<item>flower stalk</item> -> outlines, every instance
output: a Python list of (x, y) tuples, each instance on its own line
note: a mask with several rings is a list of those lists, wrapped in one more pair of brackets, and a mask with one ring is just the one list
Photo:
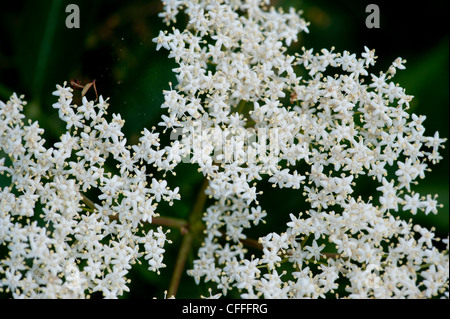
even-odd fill
[(186, 267), (187, 258), (192, 248), (195, 239), (200, 237), (203, 229), (201, 220), (204, 208), (207, 198), (205, 191), (208, 186), (208, 181), (205, 177), (197, 194), (197, 197), (189, 217), (189, 228), (183, 228), (187, 231), (184, 233), (180, 248), (178, 253), (168, 291), (168, 297), (176, 296), (181, 279)]

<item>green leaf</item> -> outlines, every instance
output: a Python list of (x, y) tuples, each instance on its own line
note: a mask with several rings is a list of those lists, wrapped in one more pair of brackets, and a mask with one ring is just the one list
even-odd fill
[(49, 63), (50, 52), (53, 44), (54, 38), (60, 17), (63, 1), (59, 0), (53, 0), (51, 2), (46, 21), (46, 23), (42, 39), (39, 50), (37, 56), (36, 66), (33, 79), (32, 86), (32, 91), (33, 95), (38, 96), (42, 89), (45, 78), (45, 73)]

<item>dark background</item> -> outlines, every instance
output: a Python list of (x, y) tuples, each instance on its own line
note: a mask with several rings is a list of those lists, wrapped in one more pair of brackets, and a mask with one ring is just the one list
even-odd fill
[[(171, 70), (176, 64), (167, 58), (167, 50), (156, 51), (152, 39), (167, 28), (156, 15), (163, 10), (159, 1), (120, 0), (47, 0), (41, 1), (29, 0), (4, 2), (0, 8), (0, 100), (6, 101), (12, 92), (23, 94), (29, 103), (25, 109), (28, 117), (39, 122), (46, 131), (46, 139), (52, 144), (64, 130), (64, 126), (51, 106), (56, 100), (51, 94), (57, 85), (74, 78), (86, 83), (95, 79), (99, 93), (111, 99), (110, 113), (120, 113), (126, 121), (124, 131), (130, 143), (136, 143), (142, 128), (156, 126), (162, 113), (160, 109), (163, 99), (162, 90), (167, 89), (169, 81), (176, 82)], [(292, 0), (280, 0), (273, 3), (284, 8), (291, 6), (304, 11), (304, 18), (311, 22), (309, 34), (302, 34), (292, 49), (299, 50), (303, 46), (319, 50), (335, 46), (338, 53), (347, 50), (359, 56), (365, 46), (375, 50), (379, 60), (370, 72), (375, 74), (387, 68), (399, 56), (407, 60), (406, 70), (399, 71), (394, 80), (415, 97), (411, 105), (411, 111), (428, 116), (424, 124), (430, 136), (438, 129), (441, 137), (448, 137), (449, 77), (449, 50), (447, 1), (431, 0), (421, 3), (408, 1)], [(444, 206), (437, 215), (402, 216), (429, 227), (435, 226), (439, 236), (447, 236), (449, 227), (448, 164), (448, 146), (442, 153), (444, 158), (415, 190), (422, 194), (439, 194), (439, 200)], [(131, 291), (124, 297), (161, 298), (169, 283), (181, 236), (174, 229), (170, 234), (174, 244), (166, 246), (165, 262), (167, 266), (158, 276), (142, 267), (133, 267)], [(260, 201), (269, 214), (266, 225), (260, 228), (261, 233), (284, 229), (290, 212), (304, 211), (306, 207), (296, 191), (274, 190), (263, 183), (264, 195)], [(171, 187), (180, 186), (182, 199), (172, 207), (164, 206), (162, 215), (186, 218), (193, 204), (202, 179), (195, 167), (184, 164), (177, 168), (177, 179), (169, 178)], [(190, 277), (184, 275), (177, 298), (186, 298), (209, 294), (205, 285), (196, 286)], [(70, 3), (78, 4), (81, 14), (81, 29), (67, 29), (65, 8)], [(365, 8), (370, 2), (380, 6), (380, 29), (368, 29), (365, 24), (366, 15)], [(368, 182), (359, 186), (358, 192), (368, 192), (374, 187)], [(92, 89), (87, 97), (95, 98)], [(195, 249), (188, 262), (195, 258)]]

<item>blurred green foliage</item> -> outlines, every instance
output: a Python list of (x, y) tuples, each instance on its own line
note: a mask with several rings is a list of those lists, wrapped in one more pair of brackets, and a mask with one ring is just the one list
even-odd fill
[[(126, 121), (124, 130), (130, 144), (135, 143), (142, 128), (156, 126), (162, 113), (160, 106), (163, 100), (162, 90), (167, 89), (170, 81), (174, 82), (175, 78), (171, 70), (175, 65), (164, 50), (157, 52), (155, 44), (151, 40), (162, 30), (167, 28), (157, 15), (162, 9), (160, 1), (132, 0), (128, 1), (110, 0), (42, 0), (9, 1), (9, 6), (2, 6), (0, 13), (0, 99), (6, 101), (12, 92), (24, 94), (29, 103), (26, 109), (27, 116), (38, 121), (45, 130), (48, 143), (54, 142), (65, 129), (51, 105), (56, 101), (51, 94), (56, 85), (75, 78), (83, 82), (95, 80), (99, 93), (111, 99), (110, 113), (120, 113)], [(432, 0), (422, 3), (406, 1), (294, 0), (274, 0), (272, 4), (286, 8), (293, 6), (304, 11), (304, 17), (311, 22), (309, 34), (302, 34), (292, 49), (299, 50), (303, 46), (316, 49), (336, 47), (337, 51), (362, 52), (364, 45), (377, 50), (378, 63), (371, 71), (375, 73), (385, 70), (398, 55), (407, 60), (407, 69), (400, 72), (394, 79), (415, 98), (411, 105), (415, 113), (426, 115), (425, 127), (431, 136), (437, 129), (442, 137), (448, 137), (449, 79), (449, 45), (448, 41), (446, 1)], [(181, 237), (176, 229), (169, 234), (174, 243), (166, 246), (165, 268), (159, 276), (147, 270), (146, 266), (136, 266), (131, 273), (131, 292), (124, 297), (149, 298), (155, 296), (161, 298), (169, 284)], [(264, 194), (259, 202), (268, 211), (267, 224), (251, 235), (261, 235), (273, 230), (282, 230), (289, 219), (288, 214), (307, 210), (300, 192), (273, 189), (265, 182), (260, 182)], [(435, 226), (440, 236), (447, 236), (449, 225), (449, 196), (448, 147), (443, 152), (443, 159), (417, 188), (420, 193), (437, 193), (444, 206), (438, 215), (428, 216), (421, 214), (412, 217), (418, 222), (429, 227)], [(177, 177), (168, 177), (171, 186), (180, 186), (182, 200), (171, 206), (160, 207), (162, 215), (186, 218), (192, 206), (202, 179), (194, 166), (184, 164), (177, 168)], [(186, 298), (209, 294), (206, 287), (195, 285), (193, 279), (185, 275), (179, 289), (178, 298)], [(67, 29), (64, 23), (67, 16), (65, 9), (69, 3), (75, 3), (80, 7), (81, 29)], [(369, 29), (365, 27), (366, 7), (371, 2), (380, 6), (381, 28)], [(371, 187), (369, 181), (360, 187), (360, 193)], [(196, 257), (193, 249), (188, 264)]]

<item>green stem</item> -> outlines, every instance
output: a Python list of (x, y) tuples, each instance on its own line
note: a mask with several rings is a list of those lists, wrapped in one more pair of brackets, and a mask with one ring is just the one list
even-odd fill
[(244, 100), (240, 100), (236, 107), (236, 110), (237, 108), (239, 114), (242, 114), (244, 108), (246, 104), (246, 101)]
[(95, 203), (86, 196), (85, 194), (81, 193), (82, 199), (82, 200), (90, 209), (94, 210), (96, 209), (95, 207)]
[[(241, 239), (239, 240), (244, 246), (253, 248), (259, 250), (263, 250), (263, 246), (258, 240), (251, 238), (247, 238), (245, 239)], [(221, 232), (223, 237), (226, 238), (226, 232), (224, 231), (219, 231)]]
[(309, 235), (307, 236), (305, 236), (305, 237), (301, 243), (300, 245), (302, 249), (303, 249), (306, 244), (307, 240), (309, 239)]
[(324, 252), (326, 253), (320, 253), (323, 255), (328, 259), (329, 258), (337, 259), (341, 256), (337, 253), (330, 253)]
[(177, 258), (168, 291), (168, 297), (176, 296), (177, 291), (181, 280), (182, 274), (184, 273), (187, 257), (189, 255), (194, 239), (198, 237), (202, 232), (204, 228), (203, 227), (202, 219), (203, 211), (207, 197), (205, 191), (208, 186), (208, 181), (205, 177), (203, 183), (197, 195), (197, 198), (194, 205), (189, 218), (189, 228), (183, 238)]
[[(182, 219), (170, 217), (164, 217), (158, 216), (160, 217), (153, 217), (152, 220), (151, 224), (160, 226), (164, 226), (172, 228), (179, 228), (181, 233), (184, 235), (188, 232), (189, 224), (187, 221)], [(83, 208), (83, 210), (91, 212), (93, 212), (96, 210), (95, 205), (95, 203), (84, 194), (81, 194), (82, 198), (82, 201), (89, 207), (87, 208)], [(117, 216), (110, 216), (111, 220), (117, 219)]]
[(207, 178), (204, 178), (204, 179), (198, 194), (189, 218), (190, 230), (198, 233), (203, 231), (203, 223), (202, 221), (203, 211), (207, 197), (205, 193), (206, 188), (208, 187), (209, 183)]
[(190, 251), (194, 237), (191, 232), (186, 232), (188, 233), (184, 235), (177, 258), (168, 291), (168, 297), (175, 297), (181, 280), (181, 278), (185, 268), (186, 261)]
[(179, 228), (182, 235), (183, 234), (184, 235), (188, 233), (189, 225), (187, 221), (182, 219), (169, 217), (163, 217), (159, 216), (161, 217), (153, 217), (152, 220), (151, 224), (153, 224), (161, 226), (166, 226), (172, 228)]

